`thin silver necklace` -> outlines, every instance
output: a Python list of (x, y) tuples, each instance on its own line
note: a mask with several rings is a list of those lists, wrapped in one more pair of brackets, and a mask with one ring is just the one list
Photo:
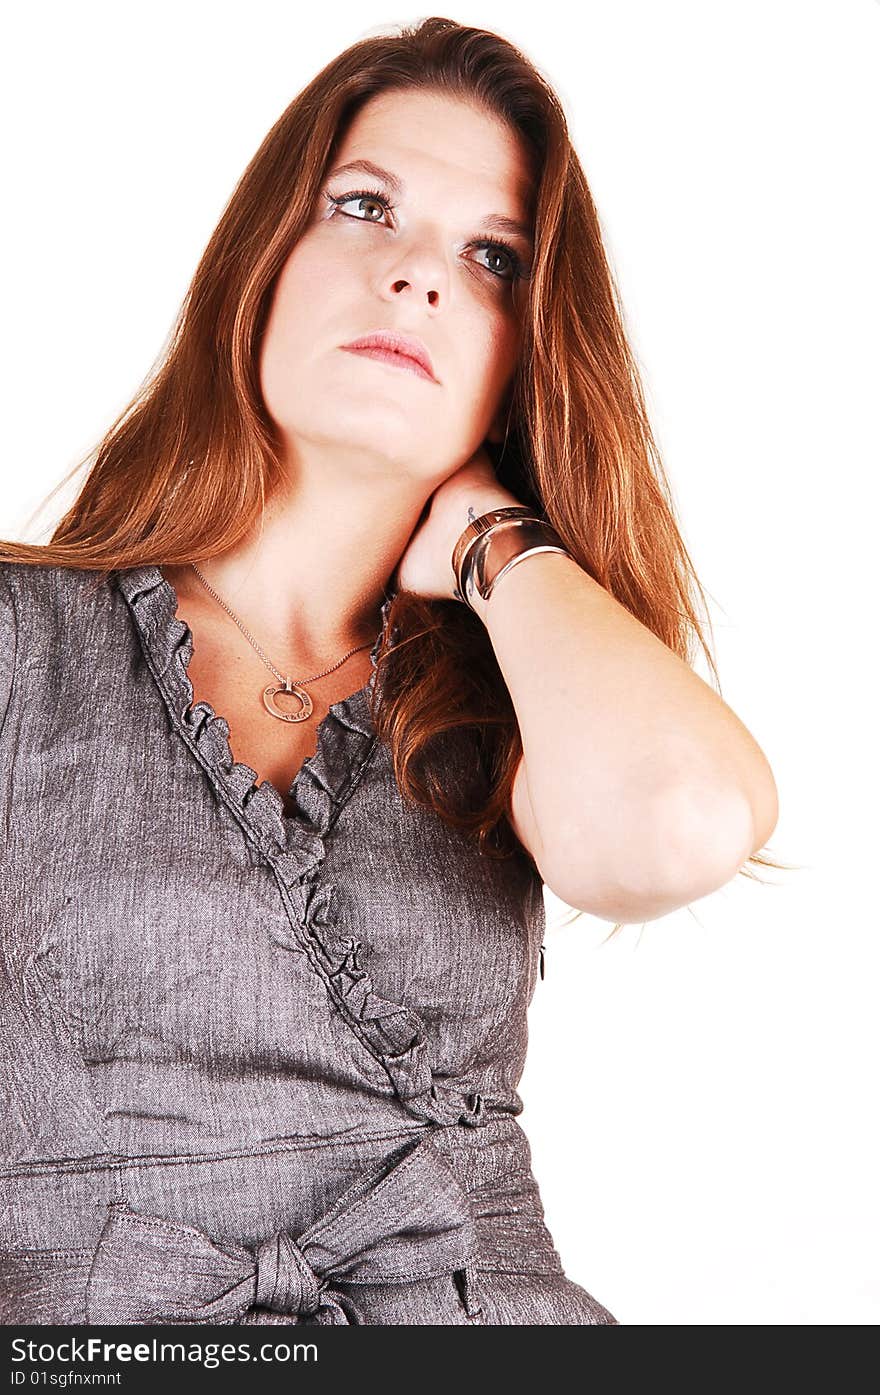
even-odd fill
[[(333, 666), (308, 679), (292, 679), (281, 674), (272, 664), (259, 645), (227, 604), (210, 584), (195, 563), (190, 564), (203, 585), (227, 612), (251, 644), (266, 665), (279, 681), (277, 685), (269, 685), (262, 690), (263, 701), (267, 711), (274, 717), (287, 722), (298, 722), (306, 720), (313, 714), (313, 703), (304, 686), (333, 672), (355, 653), (373, 646), (371, 641), (351, 650)], [(300, 710), (292, 713), (279, 710), (274, 703), (275, 694), (281, 691), (295, 695), (301, 702)]]

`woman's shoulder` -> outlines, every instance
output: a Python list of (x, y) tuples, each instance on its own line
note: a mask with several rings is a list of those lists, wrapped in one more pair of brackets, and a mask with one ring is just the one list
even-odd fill
[(107, 584), (105, 575), (95, 570), (17, 561), (1, 560), (0, 565), (0, 609), (3, 613), (4, 635), (8, 626), (21, 625), (26, 619), (28, 626), (39, 623), (41, 618), (50, 622), (53, 618), (67, 616), (73, 611), (79, 613), (90, 598), (95, 604)]
[(110, 604), (107, 574), (88, 569), (0, 560), (0, 725), (6, 714), (25, 643), (28, 654), (63, 654), (80, 646), (90, 648), (96, 619)]
[(80, 706), (105, 693), (107, 672), (127, 669), (121, 661), (128, 628), (120, 623), (121, 598), (116, 594), (118, 575), (116, 571), (0, 560), (0, 736), (14, 719), (13, 711), (32, 712), (32, 699), (38, 700), (39, 711), (51, 715), (53, 710)]

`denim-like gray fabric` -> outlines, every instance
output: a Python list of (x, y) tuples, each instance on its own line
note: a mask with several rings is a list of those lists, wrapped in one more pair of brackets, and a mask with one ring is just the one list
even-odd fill
[[(4, 846), (0, 884), (0, 1068), (5, 1096), (1, 1138), (0, 1322), (11, 1323), (154, 1322), (436, 1324), (616, 1324), (609, 1310), (565, 1276), (544, 1220), (516, 1092), (526, 1053), (526, 1019), (544, 926), (542, 886), (524, 853), (503, 864), (486, 858), (443, 821), (403, 800), (368, 713), (379, 640), (368, 685), (332, 707), (290, 791), (296, 811), (288, 818), (276, 790), (231, 756), (228, 724), (205, 702), (194, 703), (187, 668), (194, 645), (170, 584), (152, 564), (117, 572), (105, 583), (92, 573), (0, 563), (0, 816)], [(457, 737), (444, 746), (449, 778), (462, 783), (486, 778)]]

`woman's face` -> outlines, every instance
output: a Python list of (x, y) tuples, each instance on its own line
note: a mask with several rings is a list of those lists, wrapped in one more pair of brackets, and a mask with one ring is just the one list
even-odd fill
[[(344, 459), (346, 469), (392, 469), (432, 488), (463, 464), (486, 439), (503, 439), (509, 389), (518, 360), (526, 281), (517, 276), (517, 263), (527, 273), (532, 260), (529, 168), (522, 142), (503, 123), (458, 100), (424, 91), (380, 94), (369, 101), (353, 120), (324, 180), (308, 228), (280, 271), (262, 344), (260, 368), (264, 398), (294, 461), (307, 461), (314, 447)], [(364, 335), (382, 329), (418, 336), (428, 350), (437, 382), (340, 347)], [(357, 168), (339, 172), (341, 166), (364, 160), (385, 173)], [(503, 218), (525, 226), (525, 236), (492, 221)], [(511, 245), (512, 252), (496, 241), (499, 235)]]

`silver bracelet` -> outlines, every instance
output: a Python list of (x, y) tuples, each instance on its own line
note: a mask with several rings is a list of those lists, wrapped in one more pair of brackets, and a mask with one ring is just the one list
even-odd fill
[(485, 515), (470, 526), (475, 535), (468, 539), (458, 561), (457, 581), (460, 598), (473, 610), (475, 596), (479, 595), (484, 602), (488, 600), (499, 580), (516, 565), (527, 557), (544, 552), (558, 552), (568, 556), (573, 555), (563, 546), (559, 536), (550, 524), (523, 510), (514, 515), (512, 509), (505, 517), (486, 523), (492, 515)]

